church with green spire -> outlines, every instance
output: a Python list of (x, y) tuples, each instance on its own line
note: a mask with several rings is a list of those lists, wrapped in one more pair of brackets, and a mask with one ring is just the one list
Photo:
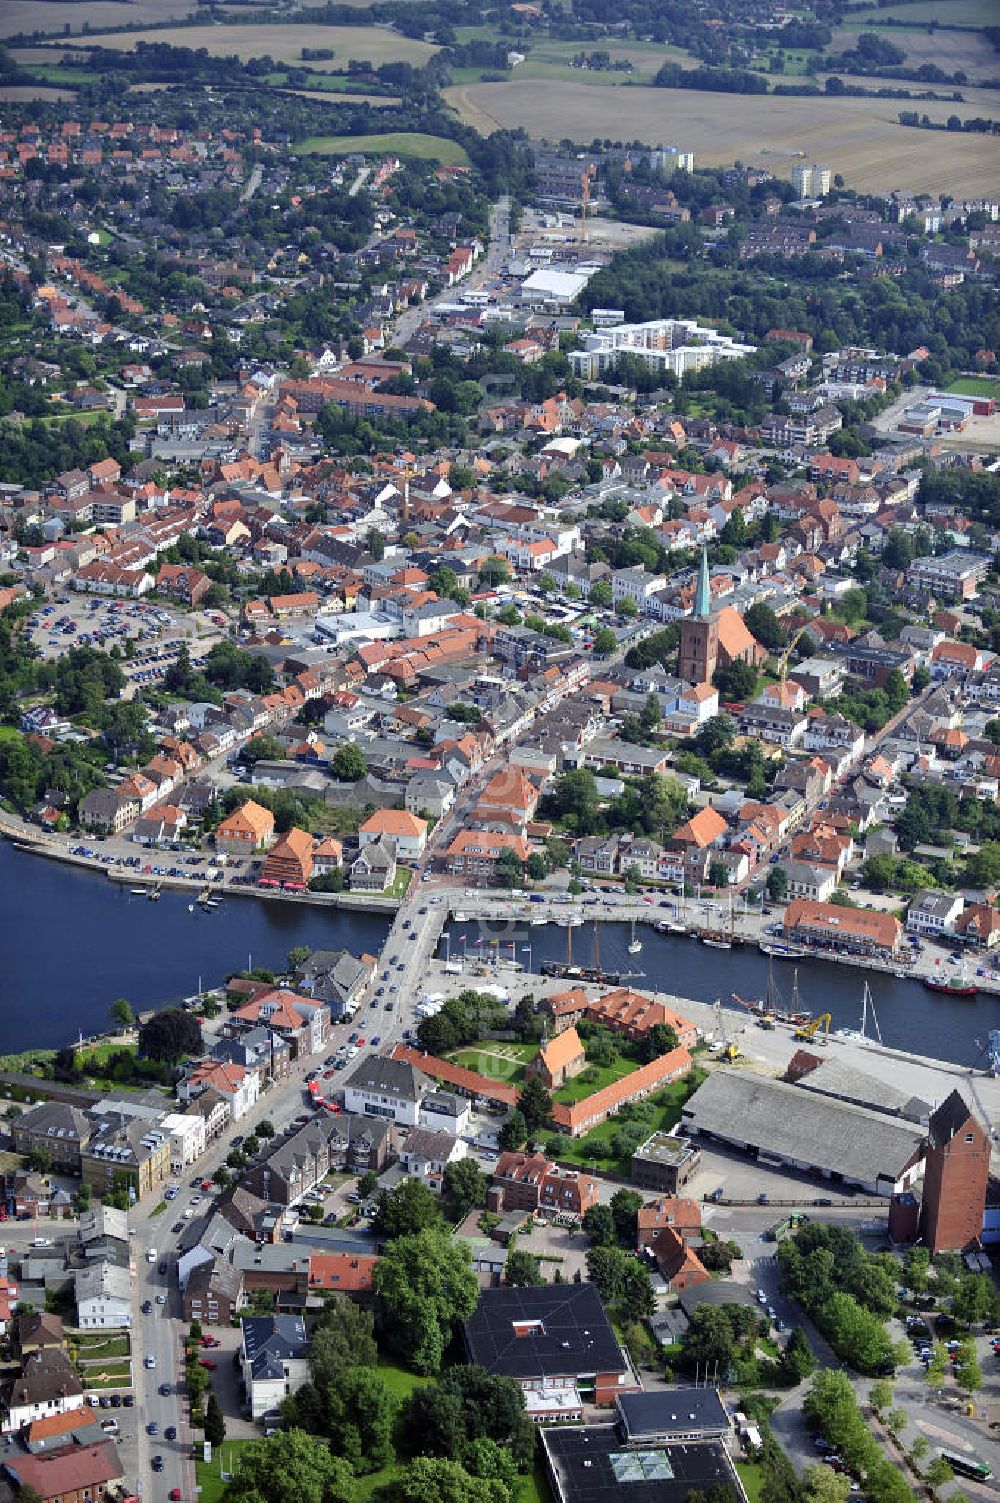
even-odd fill
[(744, 661), (757, 668), (766, 657), (766, 652), (751, 634), (739, 612), (731, 604), (718, 609), (713, 607), (707, 549), (702, 547), (691, 615), (682, 621), (678, 657), (678, 673), (680, 678), (694, 685), (710, 684), (717, 669), (727, 667), (735, 661)]
[(719, 645), (719, 628), (718, 615), (712, 611), (711, 593), (707, 549), (703, 547), (699, 564), (692, 614), (681, 623), (678, 668), (680, 678), (695, 685), (710, 684), (718, 663)]

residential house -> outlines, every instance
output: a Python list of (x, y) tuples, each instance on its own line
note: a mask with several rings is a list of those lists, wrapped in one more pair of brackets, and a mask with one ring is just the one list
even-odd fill
[(509, 1151), (500, 1154), (493, 1171), (493, 1181), (487, 1192), (487, 1208), (496, 1213), (518, 1210), (556, 1212), (580, 1221), (588, 1209), (598, 1201), (598, 1183), (593, 1177), (581, 1172), (563, 1168), (543, 1155)]
[(403, 809), (379, 809), (361, 824), (358, 832), (359, 844), (363, 852), (368, 845), (380, 842), (392, 845), (397, 861), (418, 861), (426, 848), (428, 820)]
[(127, 1267), (120, 1267), (108, 1262), (97, 1262), (85, 1268), (76, 1270), (73, 1277), (78, 1327), (82, 1329), (127, 1329), (132, 1324), (132, 1277)]
[(184, 1321), (189, 1322), (197, 1320), (205, 1327), (216, 1325), (231, 1327), (244, 1301), (243, 1273), (224, 1258), (218, 1257), (197, 1267), (188, 1276), (182, 1294)]
[(381, 1117), (398, 1124), (412, 1127), (418, 1125), (421, 1098), (431, 1087), (430, 1079), (408, 1061), (373, 1055), (359, 1062), (344, 1081), (344, 1103), (346, 1111), (364, 1116)]
[(510, 833), (473, 830), (460, 830), (446, 851), (447, 867), (452, 873), (473, 880), (484, 878), (489, 881), (494, 877), (498, 861), (504, 851), (511, 851), (520, 862), (526, 862), (531, 852), (528, 843), (522, 836)]
[(241, 1324), (240, 1362), (252, 1419), (259, 1421), (266, 1412), (277, 1409), (284, 1399), (294, 1394), (309, 1378), (308, 1343), (304, 1319), (301, 1315), (269, 1315), (243, 1318)]
[(466, 1144), (447, 1131), (418, 1126), (407, 1132), (399, 1152), (399, 1164), (408, 1175), (420, 1177), (434, 1193), (442, 1193), (444, 1171), (448, 1163), (457, 1161), (466, 1155)]
[(910, 932), (936, 938), (954, 932), (955, 926), (964, 909), (964, 899), (956, 894), (933, 889), (925, 889), (913, 894), (907, 913), (906, 928)]
[(216, 1091), (228, 1101), (232, 1122), (238, 1122), (249, 1112), (258, 1099), (261, 1079), (259, 1070), (246, 1068), (239, 1064), (211, 1059), (203, 1061), (193, 1067), (188, 1075), (177, 1087), (179, 1099), (188, 1101), (210, 1088)]
[(12, 1135), (16, 1152), (30, 1157), (33, 1153), (46, 1154), (55, 1172), (70, 1175), (80, 1173), (81, 1149), (89, 1139), (92, 1129), (90, 1120), (80, 1109), (60, 1102), (44, 1101), (11, 1120)]
[(83, 1444), (72, 1443), (41, 1454), (27, 1456), (9, 1450), (4, 1457), (4, 1471), (18, 1489), (47, 1503), (95, 1503), (124, 1491), (125, 1469), (113, 1440), (106, 1438), (98, 1442)]
[(355, 891), (382, 893), (395, 882), (397, 866), (394, 845), (382, 839), (369, 842), (351, 863), (349, 874), (350, 888)]
[(274, 817), (271, 811), (249, 799), (220, 822), (215, 831), (215, 847), (218, 852), (245, 858), (267, 848), (274, 841)]
[(329, 1034), (330, 1016), (329, 1008), (318, 998), (297, 993), (284, 988), (268, 988), (265, 984), (245, 1004), (234, 1011), (228, 1020), (227, 1031), (235, 1037), (263, 1025), (286, 1040), (293, 1059), (320, 1053), (325, 1049)]
[(82, 1408), (84, 1404), (83, 1384), (67, 1352), (63, 1348), (45, 1347), (33, 1351), (23, 1358), (21, 1373), (13, 1382), (7, 1402), (7, 1410), (0, 1426), (5, 1433), (17, 1432), (37, 1419)]
[(265, 1202), (286, 1206), (294, 1205), (309, 1191), (321, 1183), (331, 1171), (345, 1170), (351, 1174), (380, 1173), (387, 1163), (392, 1139), (392, 1122), (385, 1118), (330, 1114), (314, 1118), (289, 1138), (279, 1144), (266, 1159), (252, 1167), (244, 1176), (243, 1185)]

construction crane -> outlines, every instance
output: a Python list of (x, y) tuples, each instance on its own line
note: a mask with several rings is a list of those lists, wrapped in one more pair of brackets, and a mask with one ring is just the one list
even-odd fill
[(808, 623), (796, 632), (789, 642), (779, 662), (779, 682), (784, 688), (791, 656), (802, 636), (808, 631)]
[(581, 174), (581, 239), (587, 240), (587, 213), (591, 195), (590, 171), (586, 168)]
[[(793, 1036), (797, 1040), (811, 1040), (824, 1045), (828, 1042), (829, 1030), (832, 1020), (830, 1013), (824, 1013), (797, 1028)], [(823, 1035), (817, 1038), (821, 1030)]]
[(720, 1052), (726, 1061), (735, 1061), (741, 1057), (741, 1052), (738, 1046), (740, 1040), (748, 1025), (744, 1025), (732, 1034), (726, 1023), (723, 1022), (722, 1001), (720, 996), (713, 1005), (714, 1019), (714, 1027), (713, 1031), (715, 1040), (722, 1045)]

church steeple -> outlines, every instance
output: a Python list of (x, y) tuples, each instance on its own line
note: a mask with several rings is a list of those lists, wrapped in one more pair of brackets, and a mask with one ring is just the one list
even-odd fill
[(707, 548), (703, 547), (701, 555), (694, 605), (694, 617), (698, 619), (707, 620), (710, 614), (711, 602), (707, 553)]

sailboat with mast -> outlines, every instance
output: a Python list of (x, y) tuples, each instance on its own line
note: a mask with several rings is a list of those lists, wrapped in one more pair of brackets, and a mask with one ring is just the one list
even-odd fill
[(766, 997), (762, 998), (747, 999), (736, 993), (731, 994), (732, 1000), (755, 1014), (761, 1023), (778, 1022), (801, 1026), (811, 1020), (811, 1014), (801, 1007), (798, 984), (798, 967), (794, 969), (790, 1007), (786, 1008), (773, 974), (773, 960), (769, 956)]
[(642, 941), (636, 937), (636, 920), (632, 917), (631, 924), (631, 936), (628, 945), (628, 954), (633, 955), (641, 953), (642, 947)]
[[(866, 979), (863, 988), (860, 1028), (840, 1028), (835, 1031), (835, 1037), (851, 1042), (869, 1045), (875, 1043), (882, 1044), (882, 1037), (869, 985)], [(870, 1013), (874, 1031), (874, 1037), (868, 1035), (868, 1023)]]

